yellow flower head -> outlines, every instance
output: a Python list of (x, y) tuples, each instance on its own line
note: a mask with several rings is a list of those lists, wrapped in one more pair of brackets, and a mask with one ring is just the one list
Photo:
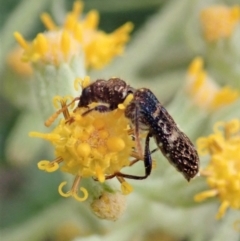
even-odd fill
[(73, 10), (66, 17), (63, 26), (58, 27), (47, 13), (42, 14), (41, 18), (48, 31), (43, 33), (39, 33), (35, 39), (31, 43), (27, 43), (20, 33), (16, 32), (15, 37), (23, 49), (24, 49), (23, 60), (27, 61), (49, 63), (56, 65), (62, 62), (69, 62), (75, 55), (84, 54), (86, 67), (91, 68), (101, 68), (110, 62), (113, 57), (122, 54), (126, 43), (129, 39), (129, 34), (133, 27), (133, 25), (129, 22), (109, 34), (98, 30), (97, 27), (99, 19), (98, 12), (94, 10), (90, 11), (84, 18), (80, 19), (80, 17), (83, 7), (83, 3), (79, 1), (74, 2)]
[(229, 38), (232, 34), (234, 30), (240, 19), (240, 8), (239, 6), (235, 6), (231, 8), (225, 6), (217, 5), (216, 6), (212, 6), (204, 9), (201, 11), (200, 19), (201, 17), (201, 23), (203, 30), (204, 38), (209, 42), (214, 42), (224, 38)]
[(204, 109), (212, 111), (234, 102), (239, 96), (239, 92), (227, 86), (221, 88), (210, 78), (206, 72), (203, 67), (203, 59), (200, 57), (196, 57), (190, 64), (188, 69), (187, 76), (186, 90), (192, 98), (196, 105)]
[(216, 218), (222, 218), (229, 207), (233, 209), (240, 209), (240, 121), (236, 119), (225, 123), (223, 122), (216, 123), (214, 127), (214, 133), (207, 137), (199, 138), (197, 142), (199, 154), (210, 154), (210, 159), (209, 163), (205, 169), (200, 173), (204, 176), (206, 176), (207, 183), (211, 189), (200, 193), (195, 196), (195, 201), (202, 201), (210, 197), (216, 196), (220, 199), (221, 205), (217, 214)]
[[(50, 133), (46, 134), (34, 132), (29, 133), (31, 136), (43, 138), (51, 142), (55, 149), (55, 153), (56, 159), (52, 162), (45, 160), (40, 161), (38, 164), (39, 169), (49, 172), (53, 172), (60, 168), (64, 172), (69, 173), (76, 176), (74, 183), (70, 192), (64, 193), (62, 189), (66, 182), (61, 183), (59, 187), (59, 193), (65, 197), (72, 196), (80, 201), (84, 201), (87, 197), (87, 189), (81, 188), (84, 194), (82, 198), (77, 195), (78, 188), (81, 178), (85, 178), (92, 177), (102, 183), (109, 177), (120, 171), (124, 166), (129, 166), (130, 162), (129, 158), (132, 154), (135, 144), (130, 134), (129, 125), (129, 120), (125, 118), (124, 111), (120, 109), (105, 113), (101, 113), (93, 111), (85, 115), (81, 115), (88, 109), (82, 108), (78, 108), (70, 112), (69, 108), (66, 104), (67, 98), (56, 97), (54, 101), (59, 100), (62, 106), (64, 119), (61, 119), (57, 127)], [(128, 194), (131, 190), (131, 186), (121, 177), (117, 178), (122, 184), (122, 190), (123, 194)], [(50, 122), (52, 121), (50, 117)]]

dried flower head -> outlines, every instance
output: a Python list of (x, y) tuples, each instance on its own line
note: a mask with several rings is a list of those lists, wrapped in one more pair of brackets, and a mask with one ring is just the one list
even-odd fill
[(114, 221), (120, 218), (124, 212), (126, 208), (126, 197), (120, 193), (112, 193), (104, 192), (99, 198), (94, 200), (91, 204), (91, 208), (95, 215), (102, 219), (104, 219)]

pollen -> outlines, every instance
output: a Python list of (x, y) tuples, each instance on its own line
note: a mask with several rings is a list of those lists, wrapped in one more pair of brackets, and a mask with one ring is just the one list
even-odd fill
[[(42, 138), (52, 143), (55, 150), (56, 159), (52, 161), (43, 160), (38, 163), (38, 169), (48, 172), (53, 172), (59, 170), (76, 176), (75, 181), (70, 191), (64, 193), (63, 188), (66, 184), (64, 181), (59, 187), (59, 194), (65, 197), (71, 196), (80, 201), (86, 200), (87, 190), (84, 188), (79, 190), (84, 194), (82, 195), (78, 194), (79, 185), (82, 178), (87, 178), (91, 177), (102, 183), (106, 181), (106, 177), (111, 176), (120, 171), (124, 166), (129, 166), (131, 159), (133, 150), (135, 147), (135, 142), (129, 134), (129, 121), (125, 116), (123, 111), (119, 109), (109, 112), (103, 114), (96, 111), (93, 111), (86, 115), (81, 116), (87, 109), (78, 107), (73, 111), (67, 108), (66, 101), (70, 98), (62, 98), (56, 97), (53, 102), (59, 101), (64, 109), (63, 112), (64, 119), (61, 119), (57, 127), (50, 133), (45, 133), (31, 132), (29, 136)], [(127, 194), (133, 191), (129, 183), (128, 185), (122, 177), (119, 180), (122, 186), (123, 193)]]
[(238, 210), (240, 209), (240, 151), (240, 121), (236, 119), (228, 122), (219, 122), (215, 124), (214, 129), (214, 133), (207, 137), (199, 138), (197, 142), (199, 154), (208, 154), (210, 159), (208, 164), (205, 169), (201, 170), (201, 175), (205, 177), (210, 190), (207, 190), (195, 195), (195, 201), (199, 202), (212, 197), (217, 197), (221, 203), (216, 218), (219, 219), (223, 217), (229, 208), (233, 209)]
[(67, 15), (62, 26), (57, 26), (49, 14), (45, 13), (41, 14), (41, 19), (47, 30), (43, 33), (39, 33), (32, 42), (27, 42), (21, 34), (17, 32), (14, 33), (15, 38), (24, 51), (22, 59), (27, 62), (39, 62), (45, 64), (52, 64), (57, 66), (61, 63), (70, 62), (75, 56), (84, 55), (86, 68), (95, 68), (99, 69), (102, 68), (111, 61), (113, 57), (121, 55), (124, 51), (125, 46), (130, 37), (129, 35), (133, 28), (133, 24), (129, 22), (126, 23), (111, 33), (106, 33), (102, 31), (98, 30), (99, 16), (97, 11), (93, 10), (86, 14), (85, 17), (82, 17), (83, 3), (80, 1), (74, 1), (73, 8)]
[(204, 38), (205, 38), (207, 42), (215, 42), (221, 39), (230, 38), (240, 20), (240, 7), (238, 6), (229, 7), (222, 5), (215, 5), (217, 6), (213, 6), (203, 9), (200, 16), (203, 32)]
[(209, 111), (213, 111), (223, 107), (232, 103), (238, 99), (240, 95), (239, 91), (227, 86), (219, 87), (203, 68), (203, 59), (200, 57), (196, 57), (190, 64), (188, 68), (187, 75), (186, 90), (193, 100), (194, 103), (201, 108)]

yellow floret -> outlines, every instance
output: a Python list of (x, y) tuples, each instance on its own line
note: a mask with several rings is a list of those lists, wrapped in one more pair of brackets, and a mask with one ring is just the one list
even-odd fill
[(218, 197), (221, 203), (220, 207), (217, 214), (216, 218), (222, 218), (228, 208), (236, 209), (240, 209), (240, 140), (240, 121), (236, 119), (225, 123), (224, 122), (216, 123), (214, 128), (215, 132), (211, 135), (207, 137), (201, 138), (198, 141), (198, 145), (199, 153), (206, 154), (210, 154), (210, 159), (209, 163), (205, 169), (201, 171), (202, 175), (206, 176), (206, 180), (208, 184), (211, 189), (200, 193), (195, 196), (195, 200), (199, 202), (214, 196)]
[(186, 90), (193, 100), (194, 103), (200, 107), (207, 110), (212, 111), (216, 110), (224, 106), (228, 105), (232, 103), (238, 99), (240, 95), (238, 90), (235, 90), (227, 86), (221, 88), (211, 79), (203, 68), (203, 59), (200, 57), (196, 57), (190, 64), (188, 69), (187, 76)]
[(201, 13), (201, 22), (205, 39), (209, 42), (214, 42), (219, 40), (222, 39), (231, 37), (232, 34), (235, 29), (236, 25), (239, 23), (240, 17), (240, 8), (239, 6), (235, 6), (231, 8), (228, 7), (223, 5), (215, 5), (217, 6), (213, 6), (203, 9)]

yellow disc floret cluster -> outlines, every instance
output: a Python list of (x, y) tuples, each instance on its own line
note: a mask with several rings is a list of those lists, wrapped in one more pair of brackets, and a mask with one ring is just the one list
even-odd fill
[(203, 30), (204, 38), (209, 42), (214, 42), (219, 40), (222, 39), (231, 37), (232, 34), (236, 26), (239, 22), (240, 18), (240, 8), (239, 6), (235, 6), (231, 8), (228, 7), (223, 5), (215, 5), (217, 6), (213, 6), (203, 9), (200, 16), (201, 18), (201, 23)]
[[(55, 149), (55, 153), (56, 159), (53, 161), (43, 160), (38, 163), (39, 169), (49, 172), (53, 172), (60, 168), (64, 172), (69, 173), (76, 176), (71, 191), (64, 193), (62, 189), (66, 182), (61, 183), (59, 187), (60, 194), (65, 197), (72, 196), (81, 201), (86, 200), (88, 191), (84, 188), (80, 188), (84, 192), (84, 196), (80, 198), (77, 193), (81, 178), (85, 178), (92, 177), (100, 182), (104, 182), (107, 176), (113, 175), (124, 167), (130, 165), (130, 158), (135, 144), (129, 130), (129, 121), (124, 115), (124, 111), (120, 109), (105, 113), (100, 113), (96, 111), (93, 111), (85, 115), (81, 115), (89, 109), (85, 108), (77, 108), (71, 112), (68, 109), (66, 104), (67, 98), (60, 98), (60, 102), (63, 110), (64, 119), (61, 119), (57, 127), (50, 133), (45, 134), (43, 133), (31, 132), (30, 136), (43, 138), (51, 142)], [(119, 180), (122, 184), (123, 193), (126, 194), (131, 191), (131, 187), (123, 178), (119, 178)]]
[(14, 35), (18, 42), (24, 50), (22, 57), (22, 61), (29, 62), (47, 64), (51, 64), (57, 66), (61, 63), (70, 62), (73, 58), (73, 57), (77, 56), (81, 54), (82, 48), (80, 44), (66, 31), (62, 30), (57, 30), (55, 31), (50, 31), (43, 33), (39, 33), (36, 37), (31, 43), (27, 43), (20, 33), (16, 32), (15, 31)]
[(85, 64), (87, 68), (101, 68), (110, 62), (113, 57), (122, 54), (126, 43), (129, 39), (129, 34), (134, 26), (129, 22), (109, 34), (106, 33), (97, 29), (99, 20), (98, 12), (94, 10), (90, 11), (85, 17), (81, 19), (81, 15), (83, 7), (83, 3), (79, 1), (74, 2), (73, 10), (66, 17), (63, 26), (57, 26), (52, 19), (51, 16), (46, 13), (41, 14), (41, 18), (48, 31), (38, 34), (34, 40), (30, 43), (27, 42), (20, 33), (16, 32), (14, 34), (15, 38), (24, 50), (23, 56), (23, 60), (26, 61), (45, 63), (57, 65), (63, 62), (68, 62), (75, 56), (80, 54), (85, 56)]
[(227, 86), (221, 88), (210, 78), (206, 72), (203, 67), (203, 59), (200, 57), (196, 57), (190, 64), (188, 69), (187, 76), (186, 90), (193, 99), (196, 105), (207, 110), (213, 111), (220, 108), (224, 106), (232, 103), (239, 98), (239, 91)]
[(200, 172), (204, 177), (205, 175), (208, 184), (211, 189), (198, 194), (194, 197), (196, 201), (202, 201), (210, 197), (217, 197), (221, 200), (221, 205), (219, 209), (216, 218), (222, 218), (229, 207), (233, 209), (240, 209), (240, 122), (237, 118), (233, 120), (228, 122), (220, 122), (215, 124), (214, 129), (214, 133), (207, 137), (199, 138), (197, 142), (198, 146), (198, 150), (200, 155), (210, 155), (210, 160), (206, 168)]

